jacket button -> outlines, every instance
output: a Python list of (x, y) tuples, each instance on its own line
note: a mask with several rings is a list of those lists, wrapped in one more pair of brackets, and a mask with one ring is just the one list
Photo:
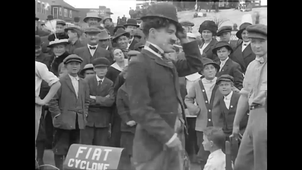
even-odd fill
[(208, 111), (211, 112), (210, 108)]
[(205, 101), (205, 103), (208, 103), (208, 101)]
[(211, 120), (212, 119), (208, 119), (209, 123)]
[(203, 92), (205, 92), (204, 88), (202, 91)]

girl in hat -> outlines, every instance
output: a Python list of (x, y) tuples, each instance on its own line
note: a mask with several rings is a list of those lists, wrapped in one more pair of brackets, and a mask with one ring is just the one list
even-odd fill
[(213, 37), (217, 35), (216, 34), (218, 28), (214, 21), (206, 20), (200, 25), (199, 30), (200, 35), (201, 33), (202, 42), (200, 46), (200, 53), (202, 54), (206, 54), (206, 57), (214, 61), (219, 61), (218, 57), (214, 54), (213, 55), (212, 50), (215, 46), (217, 42), (217, 40)]

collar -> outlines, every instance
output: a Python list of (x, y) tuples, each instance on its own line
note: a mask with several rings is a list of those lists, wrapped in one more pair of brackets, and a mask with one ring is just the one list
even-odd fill
[(223, 64), (227, 63), (225, 62), (230, 58), (228, 57), (223, 61), (220, 60), (221, 64), (223, 63)]
[(106, 49), (107, 51), (109, 48), (109, 46), (107, 46)]
[[(121, 67), (120, 67), (116, 62), (112, 64), (111, 67), (112, 67), (120, 71), (122, 71)], [(124, 67), (128, 65), (128, 59), (124, 59), (124, 62), (125, 66)]]
[(131, 44), (134, 39), (134, 38), (133, 36), (130, 40), (129, 38), (129, 44)]
[(265, 63), (266, 61), (267, 63), (267, 54), (261, 57), (259, 56), (256, 56), (255, 60), (259, 62), (261, 64)]
[(202, 78), (202, 82), (206, 84), (215, 84), (217, 79), (217, 77), (215, 77), (215, 78), (211, 80), (207, 80), (206, 78)]
[(246, 42), (243, 42), (242, 45), (244, 46), (248, 46), (250, 43), (250, 41)]
[(101, 81), (103, 82), (105, 78), (104, 76), (101, 80), (96, 74), (96, 78), (98, 82)]
[(217, 155), (224, 154), (221, 149), (217, 149), (219, 150), (216, 150), (210, 153), (211, 156)]
[[(148, 41), (146, 41), (146, 43), (143, 49), (150, 51), (152, 53), (160, 58), (162, 58), (161, 54), (164, 54), (164, 50), (161, 49), (161, 48), (154, 44)], [(151, 48), (149, 47), (151, 44)], [(152, 48), (153, 45), (153, 50)]]
[(78, 75), (77, 77), (74, 77), (69, 74), (67, 75), (69, 76), (71, 80), (75, 80), (74, 79), (78, 81), (79, 79)]
[(87, 44), (88, 48), (91, 49), (88, 47), (96, 47), (97, 49), (98, 45), (99, 44), (96, 45), (91, 45)]
[(227, 96), (224, 96), (224, 99), (227, 100), (231, 100), (231, 99), (233, 92), (232, 90)]

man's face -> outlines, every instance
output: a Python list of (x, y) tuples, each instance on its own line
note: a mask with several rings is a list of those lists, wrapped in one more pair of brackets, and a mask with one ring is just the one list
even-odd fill
[(109, 39), (105, 39), (107, 40), (99, 40), (99, 44), (102, 48), (106, 49), (109, 45), (110, 42)]
[(99, 24), (98, 19), (96, 18), (89, 18), (87, 21), (87, 22), (89, 26), (89, 27), (94, 26), (98, 26)]
[(213, 80), (211, 79), (215, 78), (217, 71), (215, 67), (213, 66), (215, 65), (209, 64), (205, 66), (204, 67), (202, 74), (205, 76), (206, 79)]
[(252, 50), (255, 54), (257, 56), (261, 56), (259, 57), (266, 55), (267, 53), (267, 40), (265, 39), (256, 38), (252, 38), (251, 41), (251, 46)]
[(77, 33), (70, 30), (69, 29), (67, 33), (69, 37), (69, 39), (70, 41), (75, 39), (76, 37), (77, 39)]
[(241, 35), (242, 36), (242, 40), (245, 42), (249, 42), (250, 40), (249, 36), (248, 38), (248, 34), (247, 30), (244, 30)]
[(99, 78), (102, 78), (106, 76), (104, 75), (106, 75), (108, 70), (107, 67), (95, 67), (94, 70), (96, 74)]
[(231, 37), (231, 32), (226, 32), (222, 33), (220, 37), (220, 41), (222, 41), (229, 42)]
[(153, 37), (157, 45), (166, 52), (174, 52), (174, 48), (173, 44), (177, 41), (176, 32), (176, 27), (174, 24), (170, 24), (168, 27), (157, 29), (153, 29), (152, 27), (151, 34), (148, 35), (152, 37)]
[(123, 61), (125, 57), (124, 58), (124, 53), (119, 49), (115, 49), (113, 52), (115, 62), (116, 61)]
[(210, 41), (213, 37), (213, 35), (211, 31), (207, 30), (203, 30), (201, 35), (205, 42), (206, 41)]
[(35, 46), (35, 55), (36, 57), (40, 55), (42, 52), (42, 47), (40, 46)]
[(129, 40), (127, 36), (120, 36), (117, 41), (118, 45), (121, 49), (127, 49), (129, 42)]
[(81, 63), (77, 62), (70, 62), (66, 64), (66, 67), (67, 71), (69, 74), (73, 74), (74, 75), (78, 73), (80, 69)]
[(131, 36), (133, 36), (135, 32), (135, 30), (138, 28), (135, 26), (127, 26), (125, 30), (125, 31), (130, 33)]
[(64, 26), (60, 24), (57, 24), (56, 27), (56, 31), (57, 33), (64, 32)]
[(225, 97), (227, 95), (232, 91), (233, 87), (233, 83), (231, 82), (225, 81), (221, 81), (219, 85), (219, 90)]
[(110, 19), (106, 19), (104, 23), (105, 26), (107, 26), (111, 25), (111, 23)]
[(54, 45), (53, 50), (53, 51), (56, 56), (59, 56), (66, 52), (66, 46), (62, 44), (57, 44), (59, 45)]
[(90, 69), (86, 70), (84, 74), (85, 78), (95, 76), (96, 73), (95, 73), (94, 69)]
[(86, 33), (86, 36), (88, 40), (88, 44), (93, 45), (97, 45), (99, 42), (99, 38), (98, 34), (100, 33)]
[(223, 47), (217, 50), (217, 55), (220, 60), (221, 61), (222, 61), (226, 60), (229, 55), (230, 55), (230, 51), (225, 47)]

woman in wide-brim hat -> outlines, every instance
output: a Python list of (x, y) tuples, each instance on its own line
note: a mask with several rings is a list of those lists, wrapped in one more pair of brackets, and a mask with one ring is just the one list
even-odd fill
[(120, 29), (118, 29), (112, 39), (113, 44), (114, 42), (114, 47), (118, 47), (119, 48), (124, 52), (126, 52), (128, 49), (129, 43), (130, 33), (125, 31), (126, 30)]
[(242, 40), (242, 34), (244, 30), (246, 30), (247, 27), (253, 24), (249, 23), (245, 22), (246, 23), (241, 24), (239, 28), (239, 32), (238, 30), (236, 34), (237, 38), (238, 38)]

